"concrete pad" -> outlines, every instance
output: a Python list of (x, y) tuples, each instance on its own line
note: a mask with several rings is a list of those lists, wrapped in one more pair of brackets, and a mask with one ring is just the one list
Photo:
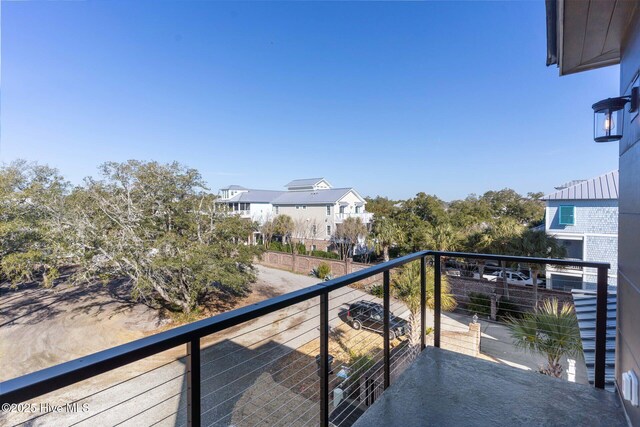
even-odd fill
[(588, 386), (571, 383), (539, 374), (504, 366), (429, 346), (404, 373), (380, 397), (353, 426), (356, 427), (391, 426), (503, 426), (602, 426), (610, 427), (627, 425), (618, 395)]

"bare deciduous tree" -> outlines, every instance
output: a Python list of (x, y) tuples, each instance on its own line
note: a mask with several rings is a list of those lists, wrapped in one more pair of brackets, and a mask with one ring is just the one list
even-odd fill
[(350, 217), (343, 221), (343, 223), (338, 225), (334, 238), (334, 242), (339, 248), (343, 260), (346, 260), (353, 255), (353, 250), (360, 240), (366, 238), (368, 231), (360, 218)]

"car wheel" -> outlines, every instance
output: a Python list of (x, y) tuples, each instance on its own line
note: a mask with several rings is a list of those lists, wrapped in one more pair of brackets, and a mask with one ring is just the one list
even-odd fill
[(354, 320), (353, 319), (352, 324), (353, 329), (358, 330), (362, 329), (361, 328), (361, 324), (358, 320)]
[(392, 341), (396, 339), (396, 333), (394, 331), (390, 331), (389, 334), (389, 340)]

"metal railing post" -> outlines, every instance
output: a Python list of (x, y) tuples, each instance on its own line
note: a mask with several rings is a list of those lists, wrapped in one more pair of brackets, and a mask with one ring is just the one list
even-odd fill
[(383, 330), (384, 352), (384, 389), (388, 388), (390, 384), (390, 273), (387, 269), (383, 274)]
[(421, 332), (420, 347), (421, 351), (425, 349), (426, 345), (426, 257), (422, 257), (420, 261), (420, 269), (421, 273), (420, 280), (420, 308), (421, 312), (420, 317), (420, 334)]
[(440, 254), (435, 254), (434, 257), (434, 346), (440, 348), (441, 326), (441, 259)]
[(187, 425), (190, 427), (201, 427), (201, 368), (200, 339), (196, 338), (187, 343)]
[(595, 338), (595, 357), (594, 380), (594, 384), (596, 388), (604, 389), (605, 385), (606, 351), (607, 305), (608, 282), (607, 277), (607, 267), (599, 267), (597, 271), (596, 315)]
[(329, 309), (328, 292), (320, 294), (320, 427), (329, 427)]

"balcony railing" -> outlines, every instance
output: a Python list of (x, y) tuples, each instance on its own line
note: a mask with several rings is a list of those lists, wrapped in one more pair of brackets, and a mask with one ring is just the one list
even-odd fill
[[(607, 272), (610, 266), (605, 263), (452, 252), (421, 251), (331, 280), (192, 323), (6, 381), (0, 384), (0, 403), (16, 404), (30, 400), (111, 371), (140, 360), (180, 346), (186, 346), (186, 405), (177, 408), (186, 412), (186, 425), (199, 427), (202, 423), (202, 413), (210, 410), (206, 404), (203, 409), (202, 366), (220, 359), (219, 352), (213, 361), (204, 362), (202, 357), (201, 340), (206, 336), (216, 334), (247, 322), (312, 299), (319, 298), (318, 315), (306, 320), (318, 319), (319, 333), (318, 369), (319, 393), (318, 423), (324, 427), (328, 426), (330, 421), (330, 376), (331, 370), (329, 349), (330, 331), (329, 305), (336, 291), (375, 275), (382, 274), (382, 287), (383, 327), (382, 334), (383, 348), (380, 366), (383, 388), (390, 386), (392, 375), (392, 360), (396, 360), (397, 353), (391, 350), (391, 299), (390, 294), (391, 270), (417, 260), (420, 264), (420, 352), (426, 347), (427, 309), (427, 266), (432, 264), (434, 271), (433, 345), (439, 348), (441, 344), (441, 317), (442, 297), (441, 266), (444, 257), (494, 260), (508, 263), (549, 264), (564, 266), (573, 265), (596, 268), (598, 272), (595, 338), (595, 387), (603, 389), (605, 382), (606, 322), (607, 312)], [(216, 390), (206, 395), (215, 394)]]
[(250, 210), (231, 210), (227, 212), (232, 215), (237, 215), (243, 217), (249, 217), (250, 215)]
[(336, 223), (341, 223), (345, 220), (349, 218), (360, 218), (363, 223), (367, 223), (371, 222), (374, 213), (366, 212), (362, 212), (360, 213), (336, 213), (334, 219)]
[[(552, 266), (551, 270), (556, 271), (581, 271), (583, 270), (583, 266), (579, 265), (567, 265), (563, 266)], [(575, 258), (566, 258), (567, 260), (574, 261), (582, 261), (581, 259)]]

